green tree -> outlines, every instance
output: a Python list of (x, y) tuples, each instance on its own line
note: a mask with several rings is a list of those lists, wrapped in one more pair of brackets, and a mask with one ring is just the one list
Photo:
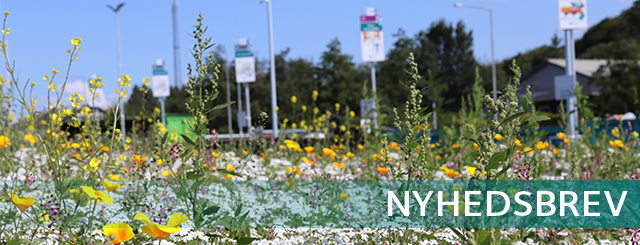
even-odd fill
[(603, 115), (619, 114), (629, 112), (639, 113), (640, 109), (640, 66), (637, 60), (627, 60), (623, 62), (619, 61), (615, 62), (611, 62), (606, 66), (599, 69), (595, 76), (595, 80), (602, 88), (597, 100), (591, 100), (595, 105), (595, 110), (596, 114)]
[(335, 103), (340, 103), (343, 108), (348, 105), (351, 110), (358, 111), (360, 107), (359, 103), (362, 98), (362, 90), (365, 79), (370, 79), (367, 71), (364, 66), (356, 66), (352, 60), (352, 56), (342, 53), (340, 41), (335, 37), (327, 46), (328, 50), (321, 55), (320, 67), (318, 68), (317, 77), (319, 81), (319, 91), (318, 107), (322, 110), (333, 110)]
[[(419, 32), (416, 36), (417, 49), (416, 52), (416, 61), (423, 78), (428, 77), (428, 72), (431, 71), (434, 79), (440, 83), (445, 85), (442, 90), (441, 95), (454, 101), (443, 106), (443, 109), (452, 110), (457, 110), (460, 106), (460, 101), (463, 96), (470, 92), (473, 85), (477, 63), (473, 55), (472, 44), (473, 44), (472, 31), (466, 31), (465, 26), (462, 21), (458, 22), (455, 26), (446, 23), (444, 19), (432, 24), (428, 30)], [(425, 103), (429, 102), (433, 99), (426, 96)]]

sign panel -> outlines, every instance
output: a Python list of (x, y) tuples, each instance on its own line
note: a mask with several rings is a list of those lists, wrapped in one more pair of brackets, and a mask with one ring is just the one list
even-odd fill
[(361, 36), (361, 40), (362, 60), (365, 62), (371, 62), (384, 61), (384, 47), (382, 25), (380, 22), (380, 15), (360, 15)]
[(242, 83), (255, 82), (256, 78), (255, 69), (255, 58), (252, 52), (247, 50), (240, 51), (236, 51), (235, 67), (236, 75), (236, 83)]
[(168, 97), (170, 94), (170, 86), (168, 72), (163, 68), (154, 68), (153, 70), (152, 83), (152, 88), (153, 96), (156, 97)]
[(554, 79), (554, 85), (555, 99), (559, 101), (568, 99), (573, 96), (572, 94), (574, 90), (574, 81), (573, 76), (566, 75), (562, 75), (560, 76), (556, 76)]
[(560, 29), (564, 30), (571, 29), (588, 29), (587, 16), (587, 9), (586, 0), (558, 0), (559, 5), (559, 13)]

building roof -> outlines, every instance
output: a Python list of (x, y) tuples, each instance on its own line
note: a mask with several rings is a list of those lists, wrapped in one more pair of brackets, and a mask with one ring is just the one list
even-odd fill
[[(600, 66), (607, 65), (607, 60), (603, 59), (575, 59), (575, 69), (577, 73), (580, 73), (586, 76), (591, 77), (597, 72)], [(565, 68), (566, 63), (565, 59), (560, 59), (554, 58), (552, 59), (547, 59), (547, 62), (553, 64), (562, 68)]]

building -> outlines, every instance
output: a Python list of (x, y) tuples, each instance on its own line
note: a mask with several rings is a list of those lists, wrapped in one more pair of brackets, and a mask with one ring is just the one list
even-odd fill
[[(566, 63), (564, 59), (548, 59), (543, 63), (534, 68), (521, 77), (521, 83), (522, 87), (519, 91), (520, 96), (524, 95), (524, 89), (526, 85), (531, 85), (530, 89), (538, 111), (557, 113), (559, 112), (560, 101), (556, 100), (555, 91), (555, 84), (554, 80), (556, 76), (566, 75), (565, 68)], [(601, 59), (575, 59), (575, 66), (577, 81), (582, 87), (584, 93), (590, 96), (598, 96), (600, 91), (599, 86), (591, 82), (596, 72), (603, 66), (607, 64), (607, 60)]]

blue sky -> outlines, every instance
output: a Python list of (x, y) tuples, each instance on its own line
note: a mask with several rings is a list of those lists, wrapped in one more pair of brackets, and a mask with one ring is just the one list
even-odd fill
[[(400, 1), (366, 0), (329, 0), (319, 1), (297, 0), (273, 0), (274, 43), (276, 53), (291, 47), (289, 58), (304, 57), (317, 63), (330, 40), (337, 37), (342, 43), (343, 52), (352, 55), (355, 63), (361, 63), (359, 28), (359, 17), (367, 7), (375, 7), (383, 19), (385, 50), (389, 50), (396, 39), (391, 36), (401, 27), (411, 36), (429, 27), (432, 22), (444, 19), (449, 22), (464, 21), (468, 29), (473, 31), (475, 55), (480, 62), (489, 64), (491, 56), (488, 12), (463, 8), (453, 8), (456, 2), (494, 8), (496, 59), (500, 60), (548, 43), (554, 34), (563, 35), (558, 27), (557, 0), (406, 0)], [(9, 59), (15, 60), (16, 70), (21, 73), (19, 83), (24, 84), (28, 78), (39, 83), (33, 95), (39, 98), (41, 107), (45, 103), (46, 85), (41, 78), (55, 68), (64, 74), (67, 70), (68, 58), (65, 51), (71, 47), (71, 38), (78, 37), (83, 39), (77, 61), (71, 67), (68, 92), (79, 91), (78, 81), (87, 81), (93, 73), (104, 78), (106, 97), (111, 98), (117, 77), (116, 31), (114, 14), (106, 5), (114, 6), (123, 1), (103, 0), (82, 1), (54, 0), (48, 1), (32, 0), (0, 1), (0, 10), (12, 12), (6, 24), (12, 31), (7, 37), (9, 48)], [(203, 12), (205, 25), (209, 28), (206, 35), (211, 37), (214, 43), (223, 45), (231, 52), (239, 38), (248, 38), (259, 58), (265, 59), (269, 57), (267, 14), (267, 5), (257, 0), (234, 0), (196, 1), (179, 1), (179, 38), (180, 42), (182, 75), (185, 80), (187, 63), (194, 63), (190, 51), (195, 42), (189, 34), (192, 30), (199, 12)], [(120, 12), (120, 24), (123, 73), (131, 76), (134, 84), (141, 84), (144, 77), (151, 76), (151, 66), (157, 58), (165, 59), (173, 85), (173, 54), (171, 0), (128, 0)], [(632, 5), (631, 0), (587, 0), (588, 21), (591, 26), (608, 17), (614, 17)], [(580, 37), (585, 31), (578, 31), (575, 36)]]

